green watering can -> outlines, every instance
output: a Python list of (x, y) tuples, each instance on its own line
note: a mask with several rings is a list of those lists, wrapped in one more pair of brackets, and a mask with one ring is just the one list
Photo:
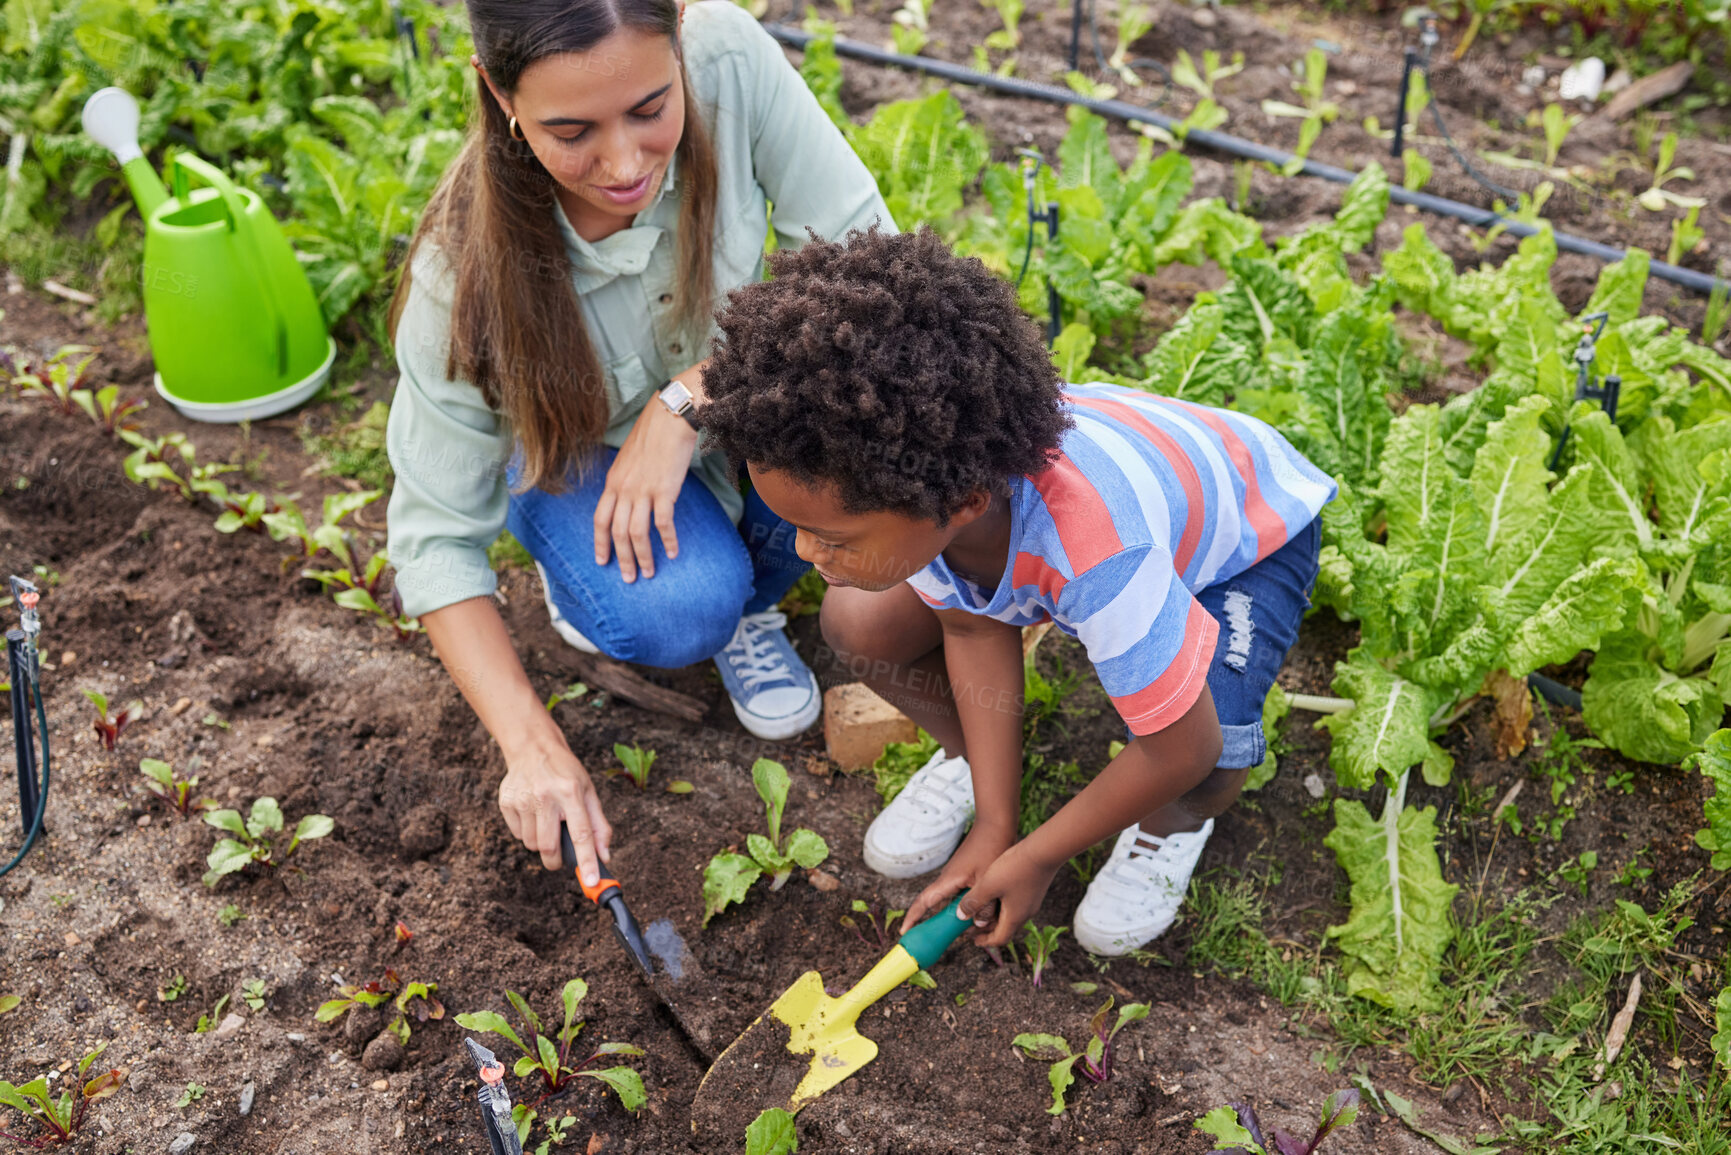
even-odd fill
[[(327, 381), (336, 351), (307, 277), (273, 216), (256, 193), (235, 186), (219, 169), (193, 154), (176, 154), (171, 165), (172, 197), (137, 145), (138, 104), (125, 90), (109, 86), (92, 95), (81, 114), (86, 133), (113, 153), (146, 222), (142, 288), (149, 339), (157, 370), (154, 387), (185, 417), (206, 422), (233, 423), (281, 414), (311, 397)], [(194, 178), (207, 187), (191, 189)]]

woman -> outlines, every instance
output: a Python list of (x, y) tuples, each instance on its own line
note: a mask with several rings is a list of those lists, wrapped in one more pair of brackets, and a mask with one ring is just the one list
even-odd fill
[(822, 708), (816, 680), (787, 643), (775, 605), (805, 567), (792, 551), (793, 532), (740, 486), (722, 457), (704, 452), (692, 420), (719, 297), (758, 278), (770, 213), (780, 245), (892, 222), (870, 176), (767, 34), (729, 0), (682, 5), (676, 0), (467, 0), (483, 92), (469, 138), (425, 211), (393, 309), (400, 374), (386, 441), (397, 477), (389, 509), (389, 547), (405, 612), (419, 616), (441, 660), (506, 756), (499, 803), (511, 833), (557, 868), (560, 821), (568, 823), (586, 884), (608, 858), (611, 832), (588, 776), (531, 687), (495, 607), (487, 547), (507, 525), (537, 560), (553, 624), (573, 646), (669, 668), (714, 657), (742, 723), (759, 737), (786, 738), (810, 725)]

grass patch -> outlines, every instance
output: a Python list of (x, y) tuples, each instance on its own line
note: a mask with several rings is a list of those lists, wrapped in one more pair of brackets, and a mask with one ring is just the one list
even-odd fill
[(327, 474), (354, 478), (370, 488), (386, 488), (395, 477), (385, 447), (385, 436), (390, 407), (384, 402), (374, 402), (360, 418), (339, 426), (327, 433), (311, 432), (303, 425), (301, 435), (303, 450), (320, 459)]

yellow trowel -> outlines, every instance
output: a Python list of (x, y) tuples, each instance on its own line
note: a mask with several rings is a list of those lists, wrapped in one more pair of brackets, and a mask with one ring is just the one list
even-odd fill
[(826, 994), (820, 972), (808, 970), (717, 1058), (699, 1087), (692, 1109), (694, 1131), (736, 1139), (763, 1108), (778, 1106), (792, 1113), (843, 1081), (877, 1056), (877, 1044), (859, 1034), (856, 1025), (861, 1013), (919, 971), (931, 966), (972, 923), (956, 916), (961, 895), (904, 934), (898, 942), (857, 984), (837, 998)]

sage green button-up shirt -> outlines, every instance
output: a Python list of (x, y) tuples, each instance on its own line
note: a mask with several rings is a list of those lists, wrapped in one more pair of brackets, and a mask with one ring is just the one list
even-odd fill
[[(808, 226), (827, 239), (875, 224), (895, 228), (872, 178), (769, 35), (731, 0), (703, 0), (687, 7), (682, 40), (690, 86), (715, 149), (718, 174), (713, 280), (719, 295), (762, 278), (764, 242), (772, 218), (779, 246), (796, 247), (805, 241)], [(451, 276), (435, 247), (423, 243), (412, 268), (412, 285), (395, 339), (400, 372), (385, 439), (396, 477), (388, 511), (389, 551), (406, 614), (417, 616), (496, 589), (485, 550), (505, 526), (508, 501), (505, 467), (514, 446), (511, 432), (473, 384), (445, 377), (452, 294)], [(584, 320), (604, 369), (610, 417), (603, 444), (619, 448), (646, 402), (670, 377), (705, 358), (714, 328), (697, 342), (679, 331), (673, 312), (680, 194), (674, 165), (670, 167), (657, 200), (625, 229), (592, 243), (579, 238), (560, 208), (556, 210)], [(737, 523), (744, 504), (726, 459), (699, 446), (690, 467)]]

